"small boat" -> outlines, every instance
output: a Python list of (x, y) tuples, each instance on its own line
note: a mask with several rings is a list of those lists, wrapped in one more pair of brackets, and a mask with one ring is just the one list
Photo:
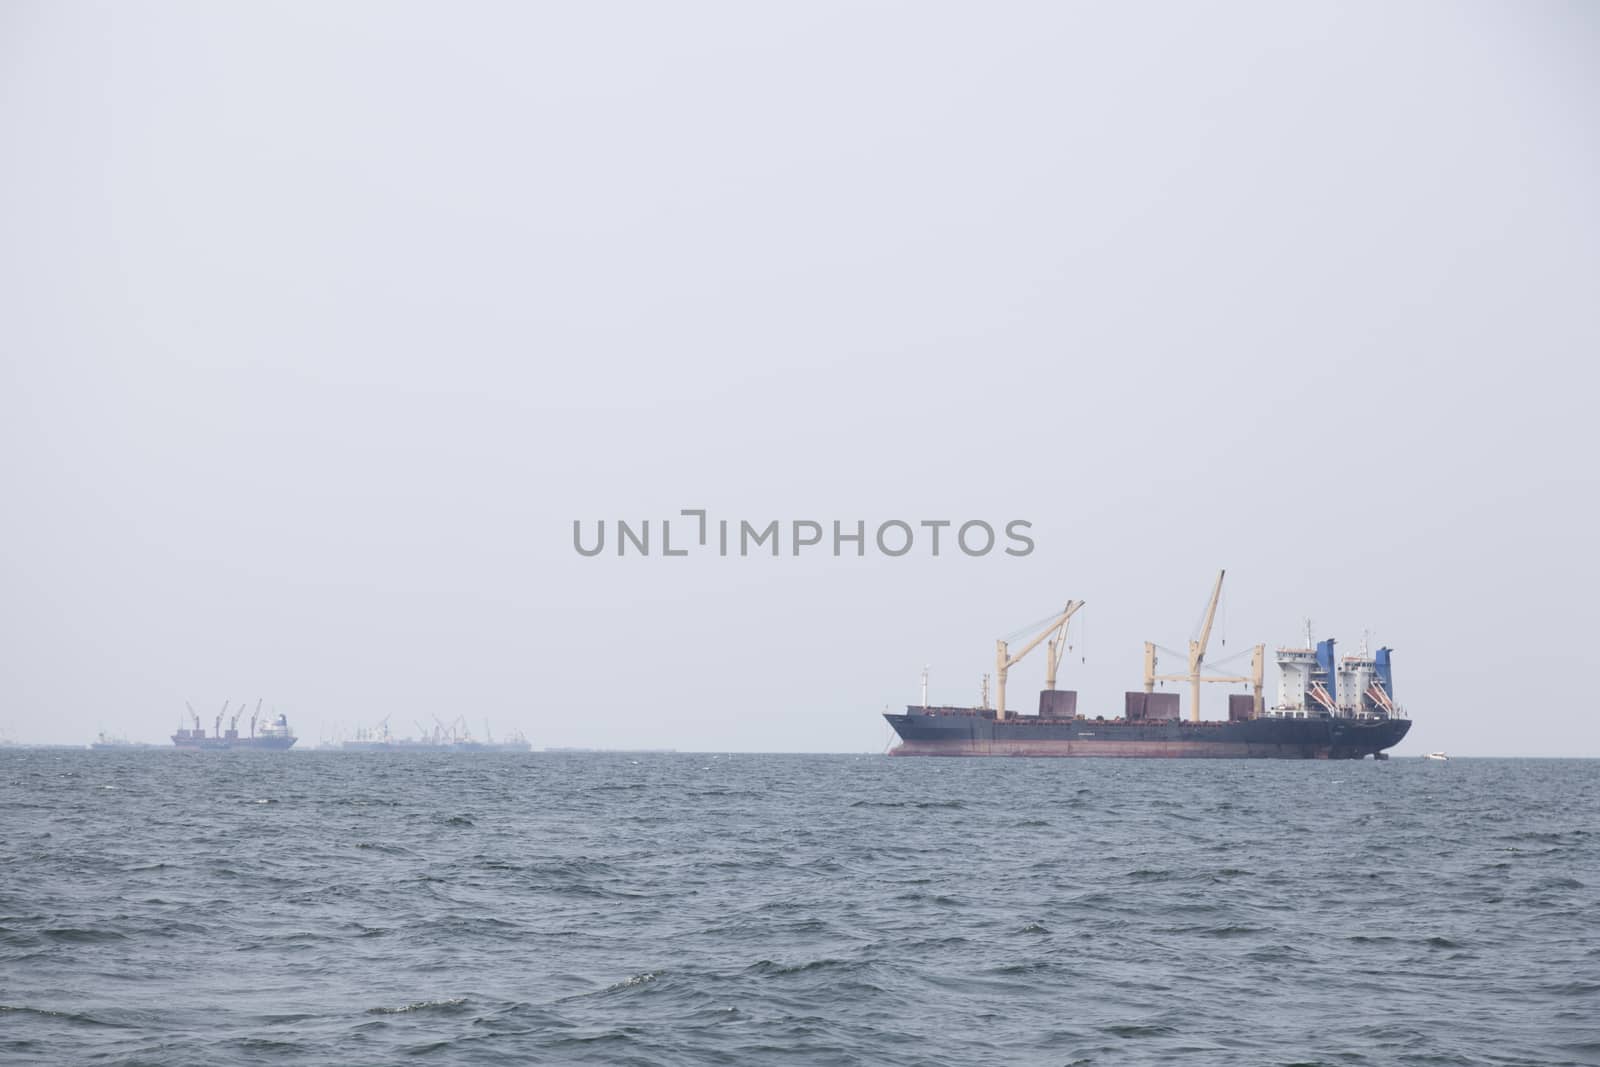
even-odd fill
[(1448, 761), (1450, 757), (1445, 753), (1440, 751), (1426, 754), (1422, 758), (1426, 760), (1444, 761)]

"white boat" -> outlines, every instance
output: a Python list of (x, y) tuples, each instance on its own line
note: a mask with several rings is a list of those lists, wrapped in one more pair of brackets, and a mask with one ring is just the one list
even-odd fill
[(1426, 760), (1448, 761), (1450, 757), (1445, 753), (1441, 751), (1426, 754), (1422, 758)]

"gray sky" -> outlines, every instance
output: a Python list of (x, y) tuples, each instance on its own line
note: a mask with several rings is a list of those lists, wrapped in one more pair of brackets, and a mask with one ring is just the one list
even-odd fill
[[(524, 730), (535, 744), (743, 750), (881, 750), (891, 737), (878, 712), (912, 700), (928, 663), (935, 700), (973, 704), (997, 638), (1079, 596), (1085, 629), (1063, 676), (1089, 714), (1115, 714), (1140, 677), (1142, 640), (1182, 647), (1219, 565), (1229, 567), (1226, 650), (1296, 642), (1305, 614), (1352, 651), (1365, 628), (1396, 649), (1396, 690), (1416, 722), (1402, 753), (1599, 755), (1594, 355), (1600, 350), (1600, 19), (1593, 5), (227, 4), (10, 3), (0, 8), (0, 530), (0, 731), (19, 741), (87, 742), (98, 727), (163, 740), (184, 708), (266, 697), (311, 743), (340, 724), (469, 716)], [(734, 520), (1030, 519), (1038, 549), (1029, 557), (578, 558), (571, 520), (665, 518), (689, 506)], [(1043, 654), (1013, 673), (1011, 706), (1032, 707)]]

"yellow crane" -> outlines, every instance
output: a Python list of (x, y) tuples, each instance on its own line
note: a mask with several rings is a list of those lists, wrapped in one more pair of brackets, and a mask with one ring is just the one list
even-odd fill
[(1052, 618), (1043, 630), (1014, 655), (1009, 654), (1008, 643), (1004, 640), (997, 640), (996, 667), (996, 721), (1004, 720), (1006, 716), (1006, 682), (1008, 670), (1040, 644), (1048, 639), (1046, 689), (1054, 690), (1058, 668), (1065, 652), (1065, 629), (1070, 618), (1084, 605), (1083, 601), (1069, 600), (1062, 612)]
[(1225, 571), (1221, 569), (1217, 577), (1198, 637), (1189, 642), (1188, 671), (1183, 674), (1157, 674), (1157, 648), (1152, 642), (1145, 642), (1144, 685), (1146, 694), (1152, 692), (1156, 681), (1189, 681), (1191, 688), (1190, 718), (1192, 722), (1200, 722), (1200, 696), (1202, 683), (1242, 683), (1252, 685), (1254, 701), (1253, 714), (1260, 715), (1263, 709), (1264, 645), (1257, 644), (1252, 651), (1250, 676), (1203, 676), (1201, 672), (1220, 597)]

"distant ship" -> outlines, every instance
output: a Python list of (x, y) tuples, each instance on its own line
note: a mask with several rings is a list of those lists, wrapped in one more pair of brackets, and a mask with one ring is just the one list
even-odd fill
[(389, 732), (387, 716), (375, 729), (358, 728), (355, 738), (342, 741), (339, 748), (349, 752), (530, 752), (532, 744), (517, 730), (504, 739), (496, 740), (485, 722), (485, 740), (475, 739), (466, 727), (464, 716), (459, 716), (448, 725), (435, 718), (436, 727), (431, 732), (417, 723), (421, 738), (396, 738)]
[(226, 732), (222, 731), (222, 721), (230, 702), (225, 702), (215, 721), (213, 734), (208, 737), (203, 729), (198, 715), (191, 706), (185, 703), (194, 725), (192, 730), (180, 726), (171, 738), (176, 748), (186, 750), (217, 751), (250, 750), (263, 751), (286, 751), (294, 746), (297, 740), (284, 715), (280, 713), (270, 720), (260, 717), (262, 701), (258, 700), (255, 712), (251, 717), (248, 736), (241, 736), (237, 728), (238, 722), (243, 713), (243, 705), (233, 714)]
[[(925, 670), (922, 705), (884, 716), (901, 740), (892, 755), (1344, 759), (1378, 755), (1404, 738), (1412, 723), (1394, 699), (1390, 648), (1336, 659), (1334, 639), (1312, 643), (1309, 622), (1304, 647), (1278, 649), (1277, 657), (1281, 678), (1277, 703), (1267, 708), (1263, 700), (1264, 645), (1253, 646), (1249, 675), (1203, 675), (1202, 670), (1222, 588), (1224, 572), (1219, 573), (1198, 637), (1189, 643), (1186, 673), (1156, 674), (1158, 646), (1145, 643), (1144, 690), (1125, 693), (1123, 716), (1087, 718), (1077, 713), (1077, 692), (1055, 690), (1056, 674), (1066, 651), (1067, 624), (1084, 602), (1071, 600), (1021, 651), (1011, 655), (1006, 640), (997, 641), (995, 708), (988, 707), (988, 675), (984, 678), (982, 707), (929, 706)], [(1005, 709), (1006, 672), (1039, 644), (1046, 642), (1046, 689), (1040, 693), (1038, 714), (1022, 715)], [(1247, 684), (1252, 692), (1229, 695), (1227, 721), (1202, 721), (1198, 715), (1201, 683)], [(1190, 721), (1180, 719), (1178, 692), (1156, 692), (1157, 682), (1187, 682), (1191, 690)]]
[(92, 750), (141, 749), (154, 747), (147, 743), (130, 741), (124, 737), (109, 735), (100, 730), (96, 740), (88, 746)]

